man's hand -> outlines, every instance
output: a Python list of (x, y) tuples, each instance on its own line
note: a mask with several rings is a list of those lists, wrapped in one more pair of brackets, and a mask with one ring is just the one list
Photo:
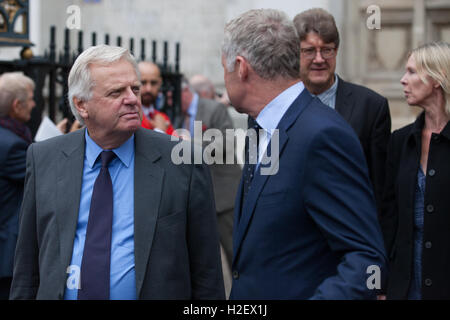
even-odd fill
[(377, 300), (387, 300), (386, 295), (377, 295)]

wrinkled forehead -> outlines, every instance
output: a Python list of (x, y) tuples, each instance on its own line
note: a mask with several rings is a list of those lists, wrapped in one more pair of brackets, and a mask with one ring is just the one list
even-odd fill
[(123, 83), (128, 82), (132, 83), (139, 82), (139, 76), (132, 64), (124, 59), (119, 60), (111, 63), (104, 63), (94, 62), (89, 65), (91, 80), (97, 85), (101, 83), (108, 84), (119, 83), (117, 82)]

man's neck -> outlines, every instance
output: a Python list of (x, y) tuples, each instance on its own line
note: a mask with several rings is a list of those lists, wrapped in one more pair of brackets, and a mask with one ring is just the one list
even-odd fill
[(119, 147), (129, 139), (134, 133), (135, 132), (131, 132), (115, 133), (114, 135), (108, 134), (110, 135), (104, 135), (97, 131), (93, 130), (89, 130), (89, 127), (88, 129), (88, 133), (90, 138), (100, 147), (104, 150), (110, 150), (115, 149)]
[(280, 78), (271, 81), (263, 80), (265, 81), (260, 81), (259, 85), (255, 85), (254, 93), (251, 95), (253, 98), (251, 102), (251, 108), (249, 108), (248, 114), (255, 120), (263, 108), (279, 95), (287, 89), (296, 83), (300, 82), (300, 79), (285, 79), (280, 77)]
[(324, 83), (326, 84), (320, 85), (312, 84), (312, 83), (308, 81), (304, 81), (304, 84), (307, 89), (311, 94), (315, 95), (319, 95), (331, 88), (335, 82), (335, 77), (334, 74), (330, 82)]

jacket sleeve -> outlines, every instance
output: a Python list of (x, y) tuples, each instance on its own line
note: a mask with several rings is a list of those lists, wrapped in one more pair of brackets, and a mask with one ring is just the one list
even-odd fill
[(387, 146), (388, 145), (391, 133), (391, 120), (388, 102), (384, 97), (376, 115), (372, 130), (371, 129), (370, 146), (370, 152), (371, 158), (369, 162), (369, 167), (370, 175), (374, 188), (374, 194), (379, 215), (381, 210), (385, 175), (386, 170), (385, 166), (386, 162)]
[(36, 219), (35, 192), (35, 172), (33, 152), (33, 145), (31, 145), (28, 150), (27, 154), (24, 196), (19, 218), (19, 234), (16, 248), (13, 275), (13, 280), (10, 295), (10, 299), (36, 299), (37, 291), (39, 284), (39, 274), (38, 261), (39, 257), (38, 250)]
[(330, 248), (335, 254), (339, 262), (335, 275), (327, 278), (319, 285), (312, 299), (374, 299), (381, 286), (382, 278), (378, 288), (371, 288), (367, 285), (370, 274), (368, 270), (372, 270), (373, 266), (378, 267), (380, 279), (386, 268), (386, 259), (380, 226), (378, 222), (374, 199), (362, 150), (359, 142), (353, 131), (342, 126), (333, 126), (324, 129), (315, 136), (308, 150), (306, 176), (305, 205), (308, 213), (324, 236)]
[(189, 194), (187, 238), (190, 264), (192, 291), (192, 299), (225, 299), (225, 294), (221, 262), (219, 239), (216, 216), (212, 183), (208, 167), (204, 164), (200, 165), (193, 165)]
[(392, 257), (395, 240), (398, 221), (398, 211), (396, 198), (395, 185), (397, 166), (396, 156), (400, 151), (395, 149), (400, 148), (395, 144), (396, 137), (396, 133), (394, 132), (389, 142), (386, 165), (386, 172), (385, 185), (383, 195), (383, 203), (380, 214), (380, 222), (383, 233), (385, 246), (389, 257)]

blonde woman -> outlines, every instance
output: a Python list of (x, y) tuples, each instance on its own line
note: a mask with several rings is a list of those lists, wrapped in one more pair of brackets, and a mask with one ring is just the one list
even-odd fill
[(381, 218), (381, 222), (390, 263), (387, 290), (387, 299), (450, 299), (450, 197), (448, 192), (450, 185), (450, 44), (442, 42), (434, 42), (422, 46), (412, 51), (407, 60), (406, 71), (401, 81), (407, 103), (412, 106), (418, 106), (424, 110), (415, 122), (394, 132), (388, 148), (386, 184), (384, 198), (385, 202)]

